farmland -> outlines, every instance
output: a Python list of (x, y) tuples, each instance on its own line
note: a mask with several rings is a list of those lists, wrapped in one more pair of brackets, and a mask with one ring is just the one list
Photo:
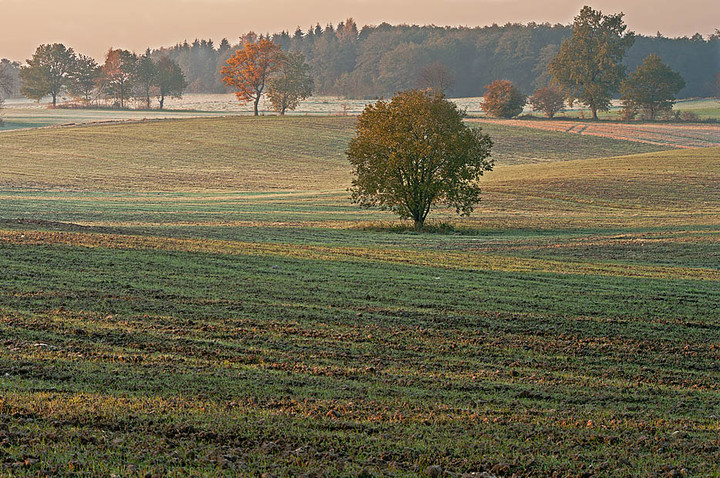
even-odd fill
[(485, 471), (497, 476), (717, 476), (720, 472), (720, 310), (720, 148), (691, 149), (624, 139), (536, 129), (508, 123), (480, 123), (495, 141), (496, 168), (483, 178), (483, 200), (472, 217), (460, 219), (442, 208), (432, 214), (431, 232), (417, 235), (387, 212), (359, 209), (349, 203), (350, 170), (343, 156), (355, 119), (342, 117), (184, 119), (8, 132), (0, 135), (0, 444), (0, 475), (243, 476), (418, 476), (437, 465), (454, 476)]

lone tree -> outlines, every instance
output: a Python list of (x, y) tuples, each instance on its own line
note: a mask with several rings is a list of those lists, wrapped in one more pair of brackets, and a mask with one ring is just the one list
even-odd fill
[(533, 95), (528, 98), (528, 102), (531, 104), (533, 111), (543, 111), (548, 118), (552, 118), (559, 112), (564, 111), (565, 107), (565, 96), (562, 91), (555, 87), (551, 86), (546, 86), (536, 91)]
[(653, 120), (661, 113), (670, 113), (675, 102), (675, 95), (685, 87), (685, 82), (680, 74), (674, 71), (667, 65), (663, 63), (659, 56), (652, 54), (645, 58), (642, 64), (637, 67), (636, 71), (623, 81), (621, 89), (622, 95), (622, 100), (626, 113), (640, 110), (648, 119)]
[(298, 105), (300, 100), (303, 100), (312, 95), (313, 86), (313, 80), (310, 74), (310, 67), (305, 61), (305, 56), (301, 53), (290, 53), (283, 55), (278, 73), (268, 80), (268, 91), (267, 95), (274, 109), (282, 115), (288, 110), (294, 110)]
[(562, 42), (558, 53), (549, 63), (548, 70), (556, 84), (565, 91), (571, 101), (577, 100), (590, 108), (593, 119), (598, 120), (597, 111), (608, 111), (612, 94), (618, 90), (625, 73), (625, 67), (621, 64), (626, 51), (634, 42), (634, 36), (632, 32), (625, 33), (626, 27), (622, 21), (623, 13), (612, 15), (605, 15), (585, 5), (574, 20), (571, 36)]
[(165, 97), (181, 98), (184, 91), (188, 85), (184, 75), (179, 65), (173, 60), (165, 55), (158, 60), (157, 65), (156, 83), (159, 102), (159, 108), (162, 110), (164, 106)]
[(413, 219), (415, 230), (421, 231), (432, 205), (444, 204), (455, 208), (460, 215), (469, 215), (480, 199), (479, 177), (485, 172), (492, 169), (493, 161), (490, 157), (492, 141), (478, 129), (469, 128), (463, 121), (464, 113), (442, 95), (429, 91), (409, 90), (397, 94), (389, 101), (379, 101), (367, 106), (359, 118), (355, 137), (351, 141), (346, 155), (353, 167), (355, 176), (351, 189), (353, 202), (365, 207), (377, 206), (394, 212), (404, 219)]
[(279, 69), (281, 60), (281, 48), (269, 39), (262, 39), (258, 42), (246, 42), (242, 50), (238, 50), (226, 61), (227, 65), (221, 69), (223, 83), (228, 86), (234, 87), (236, 96), (241, 103), (253, 102), (255, 116), (258, 116), (258, 105), (270, 77)]
[(74, 68), (76, 60), (75, 54), (72, 48), (67, 48), (61, 43), (39, 45), (32, 58), (27, 60), (27, 65), (21, 68), (20, 74), (23, 84), (20, 92), (28, 98), (39, 100), (48, 95), (52, 97), (52, 104), (54, 108), (57, 103), (57, 98), (68, 84), (70, 80), (70, 75)]
[(481, 106), (484, 112), (491, 116), (503, 118), (511, 118), (522, 113), (524, 105), (526, 104), (526, 97), (518, 88), (514, 86), (512, 82), (505, 80), (496, 80), (485, 87), (486, 91), (483, 102)]

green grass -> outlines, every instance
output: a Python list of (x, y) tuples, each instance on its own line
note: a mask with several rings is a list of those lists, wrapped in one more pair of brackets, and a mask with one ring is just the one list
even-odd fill
[(702, 119), (709, 119), (720, 120), (720, 99), (701, 99), (699, 100), (681, 100), (676, 103), (674, 109), (680, 111), (690, 111), (696, 113)]
[[(0, 162), (0, 456), (0, 475), (238, 476), (422, 476), (434, 464), (454, 474), (487, 471), (498, 476), (716, 476), (720, 471), (720, 323), (720, 173), (717, 149), (675, 151), (598, 159), (611, 143), (587, 143), (586, 156), (562, 134), (535, 135), (524, 128), (488, 128), (498, 145), (529, 151), (523, 140), (546, 150), (550, 164), (502, 164), (483, 178), (484, 197), (473, 218), (460, 219), (441, 209), (432, 213), (439, 232), (424, 235), (407, 231), (387, 212), (355, 209), (344, 188), (350, 178), (342, 153), (352, 121), (342, 118), (248, 119), (236, 118), (9, 133), (0, 136)], [(177, 172), (187, 170), (204, 179), (208, 171), (224, 171), (209, 188)], [(631, 146), (617, 141), (618, 154)]]
[(221, 116), (226, 113), (201, 111), (157, 110), (150, 111), (144, 110), (88, 109), (71, 109), (59, 108), (55, 109), (44, 107), (28, 108), (6, 107), (1, 112), (4, 125), (0, 128), (0, 132), (19, 129), (38, 128), (53, 126), (69, 125), (115, 121), (130, 121), (173, 118), (185, 118), (209, 116)]

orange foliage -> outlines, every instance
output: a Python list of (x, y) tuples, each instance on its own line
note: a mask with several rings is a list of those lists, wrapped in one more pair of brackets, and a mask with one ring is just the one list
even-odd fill
[(282, 54), (280, 47), (268, 39), (263, 39), (256, 43), (247, 42), (242, 50), (237, 50), (227, 61), (227, 65), (221, 69), (224, 84), (235, 88), (235, 93), (240, 103), (254, 102), (254, 114), (258, 116), (258, 105), (268, 79), (281, 66)]

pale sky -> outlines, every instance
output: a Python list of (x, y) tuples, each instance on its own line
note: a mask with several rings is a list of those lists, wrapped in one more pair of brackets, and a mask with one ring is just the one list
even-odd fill
[(217, 44), (225, 36), (234, 44), (242, 33), (252, 30), (258, 33), (288, 31), (293, 32), (298, 25), (304, 30), (318, 22), (324, 26), (328, 23), (336, 24), (348, 17), (353, 17), (359, 26), (367, 24), (391, 23), (479, 26), (512, 22), (544, 22), (569, 24), (585, 3), (608, 14), (623, 11), (628, 28), (638, 33), (654, 35), (658, 30), (667, 36), (692, 36), (696, 31), (706, 36), (720, 26), (720, 0), (261, 0), (0, 0), (0, 56), (21, 61), (29, 58), (40, 43), (61, 42), (79, 52), (100, 59), (110, 46), (142, 51), (147, 47), (155, 48), (197, 38), (212, 38)]

